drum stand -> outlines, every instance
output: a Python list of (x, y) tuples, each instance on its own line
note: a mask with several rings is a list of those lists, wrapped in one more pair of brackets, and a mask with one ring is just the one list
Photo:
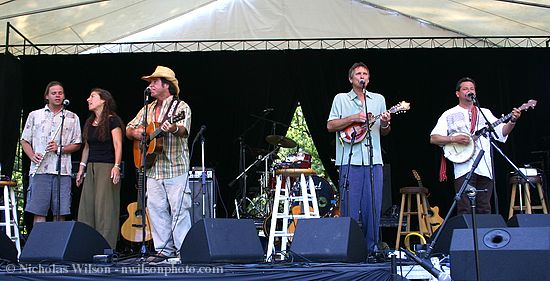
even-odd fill
[[(276, 146), (273, 150), (264, 156), (260, 158), (261, 157), (258, 158), (238, 175), (235, 179), (228, 184), (230, 187), (234, 185), (236, 181), (238, 181), (242, 176), (246, 177), (247, 173), (250, 169), (258, 164), (263, 161), (266, 161), (266, 166), (267, 164), (267, 159), (277, 151), (278, 151), (279, 147), (280, 146)], [(247, 199), (250, 201), (246, 196), (246, 189), (243, 195), (242, 193), (242, 198), (240, 202), (238, 204), (236, 200), (235, 200), (237, 216), (238, 220), (240, 218), (239, 209), (239, 207), (242, 207), (244, 201)]]

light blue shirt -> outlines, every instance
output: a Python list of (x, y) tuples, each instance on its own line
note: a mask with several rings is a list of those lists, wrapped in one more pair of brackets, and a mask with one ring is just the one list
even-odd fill
[[(334, 98), (329, 116), (328, 121), (339, 119), (364, 111), (364, 107), (355, 92), (352, 89), (349, 93), (338, 93)], [(351, 165), (369, 165), (369, 157), (368, 138), (364, 138), (361, 142), (353, 144), (352, 153)], [(366, 91), (366, 96), (367, 110), (375, 116), (380, 114), (386, 110), (385, 98), (379, 94)], [(373, 145), (373, 164), (383, 164), (381, 153), (380, 136), (380, 119), (378, 119), (371, 128), (371, 133)], [(340, 132), (335, 132), (336, 142), (336, 166), (347, 165), (350, 148), (350, 144), (343, 141), (340, 137)]]

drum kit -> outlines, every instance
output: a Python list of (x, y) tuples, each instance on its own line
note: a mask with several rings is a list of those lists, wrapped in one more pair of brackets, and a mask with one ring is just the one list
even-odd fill
[[(245, 211), (249, 217), (268, 220), (273, 209), (273, 198), (275, 191), (276, 178), (282, 175), (283, 186), (286, 186), (286, 181), (289, 180), (291, 188), (290, 193), (298, 197), (301, 193), (298, 181), (301, 175), (307, 176), (311, 176), (315, 185), (315, 190), (317, 195), (319, 210), (319, 215), (323, 217), (331, 217), (336, 215), (337, 205), (338, 201), (337, 198), (336, 189), (325, 179), (317, 175), (312, 168), (312, 155), (301, 150), (286, 156), (283, 161), (276, 160), (276, 157), (263, 157), (260, 159), (264, 162), (263, 171), (260, 171), (260, 190), (259, 194), (248, 201)], [(274, 146), (276, 151), (280, 148), (293, 148), (297, 147), (297, 143), (288, 137), (276, 135), (268, 135), (265, 139), (268, 143)], [(265, 155), (275, 156), (273, 151)]]

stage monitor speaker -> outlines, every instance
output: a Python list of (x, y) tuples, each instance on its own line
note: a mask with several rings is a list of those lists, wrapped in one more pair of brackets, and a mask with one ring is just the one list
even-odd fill
[(15, 243), (7, 236), (5, 232), (1, 232), (0, 235), (0, 259), (5, 260), (16, 263), (17, 261), (18, 252)]
[(454, 230), (450, 251), (451, 274), (452, 280), (520, 280), (524, 281), (531, 280), (550, 280), (550, 227), (529, 227), (527, 228), (479, 228), (477, 232), (478, 237), (480, 279), (476, 278), (476, 268), (472, 229), (458, 229)]
[(20, 258), (20, 262), (28, 262), (32, 263), (37, 262), (93, 262), (93, 255), (104, 254), (104, 249), (111, 249), (108, 243), (101, 234), (91, 227), (84, 223), (73, 221), (65, 221), (63, 222), (44, 222), (35, 224), (22, 251)]
[(193, 178), (189, 177), (189, 186), (192, 192), (192, 204), (193, 208), (190, 210), (192, 219), (192, 225), (204, 218), (210, 218), (215, 218), (216, 195), (214, 182), (212, 178), (207, 178), (205, 187), (204, 191), (204, 200), (205, 204), (204, 213), (204, 217), (203, 216), (203, 186), (200, 178)]
[(185, 238), (180, 250), (180, 258), (183, 263), (249, 263), (260, 262), (264, 260), (264, 251), (260, 242), (253, 220), (243, 219), (217, 219), (207, 218), (200, 221), (193, 225)]
[(550, 227), (550, 215), (546, 214), (517, 214), (511, 218), (508, 222), (508, 227)]
[[(445, 224), (443, 229), (440, 228), (436, 231), (442, 231), (435, 245), (432, 253), (436, 254), (439, 253), (443, 254), (448, 255), (453, 234), (453, 230), (458, 229), (471, 229), (472, 225), (471, 214), (463, 214), (450, 218)], [(501, 215), (493, 214), (476, 214), (477, 228), (504, 227), (506, 227), (506, 223)], [(435, 237), (435, 234), (430, 237)]]
[(348, 217), (339, 217), (337, 218), (326, 218), (302, 219), (298, 221), (290, 249), (294, 257), (294, 260), (302, 261), (325, 262), (362, 262), (366, 261), (367, 253), (363, 233), (355, 220)]

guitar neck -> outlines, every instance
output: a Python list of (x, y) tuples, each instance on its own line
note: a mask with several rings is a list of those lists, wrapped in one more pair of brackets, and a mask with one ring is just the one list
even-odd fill
[(152, 132), (154, 133), (151, 133), (149, 137), (149, 141), (150, 141), (156, 138), (162, 133), (164, 132), (159, 128), (161, 127), (157, 128)]
[(510, 112), (510, 113), (502, 117), (490, 125), (493, 127), (497, 126), (506, 121), (512, 118), (513, 112)]

